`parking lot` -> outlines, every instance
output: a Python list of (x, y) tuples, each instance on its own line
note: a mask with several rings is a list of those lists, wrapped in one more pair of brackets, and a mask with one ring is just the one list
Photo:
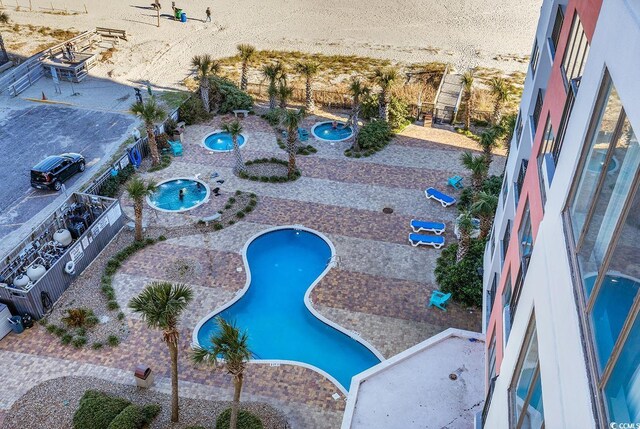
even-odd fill
[[(134, 117), (124, 114), (75, 108), (56, 105), (35, 105), (27, 108), (4, 110), (0, 118), (0, 142), (3, 162), (0, 166), (0, 241), (10, 233), (20, 228), (31, 220), (27, 230), (36, 225), (41, 211), (48, 213), (47, 207), (60, 195), (56, 192), (37, 190), (30, 187), (30, 168), (46, 156), (67, 152), (78, 152), (86, 158), (87, 170), (83, 173), (75, 175), (65, 183), (67, 192), (73, 191), (90, 178), (104, 161), (111, 157), (114, 151), (130, 134), (136, 121)], [(4, 242), (0, 249), (2, 254), (7, 250)]]

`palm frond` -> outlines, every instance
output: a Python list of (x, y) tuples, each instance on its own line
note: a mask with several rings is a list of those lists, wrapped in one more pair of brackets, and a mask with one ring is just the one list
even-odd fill
[(192, 291), (187, 285), (173, 284), (166, 282), (153, 282), (146, 286), (140, 294), (129, 302), (129, 306), (134, 312), (139, 313), (149, 326), (153, 328), (167, 329), (173, 327), (176, 323), (180, 315), (187, 307), (194, 297)]

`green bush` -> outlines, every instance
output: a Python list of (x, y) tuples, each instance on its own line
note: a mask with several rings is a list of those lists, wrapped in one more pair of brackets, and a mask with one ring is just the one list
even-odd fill
[(75, 413), (73, 419), (73, 429), (107, 429), (112, 421), (126, 408), (130, 405), (130, 402), (124, 399), (111, 396), (101, 392), (93, 390), (87, 390), (84, 394), (80, 401), (79, 408)]
[(150, 172), (154, 172), (162, 170), (170, 166), (170, 165), (172, 161), (172, 156), (168, 154), (162, 154), (160, 159), (160, 163), (158, 165), (150, 167), (148, 171)]
[(120, 308), (118, 302), (114, 300), (111, 300), (107, 302), (107, 309), (111, 311), (114, 310), (118, 309)]
[(132, 404), (128, 406), (112, 420), (107, 429), (141, 429), (147, 425), (158, 415), (161, 410), (160, 405), (154, 404), (142, 406)]
[[(394, 131), (399, 131), (401, 130), (411, 123), (409, 119), (408, 106), (406, 102), (399, 98), (392, 95), (390, 99), (389, 110), (389, 124)], [(373, 94), (365, 99), (362, 105), (362, 118), (368, 120), (379, 117), (378, 94)]]
[(251, 110), (253, 106), (253, 98), (245, 92), (241, 90), (231, 81), (222, 77), (214, 76), (210, 78), (211, 85), (210, 87), (213, 94), (212, 100), (218, 98), (219, 100), (218, 113), (222, 114), (231, 112), (234, 110)]
[(92, 345), (92, 347), (94, 350), (98, 350), (103, 348), (104, 344), (100, 342), (94, 342)]
[(87, 342), (87, 340), (85, 336), (74, 336), (72, 340), (72, 345), (76, 348), (80, 348), (84, 346)]
[(120, 342), (119, 338), (115, 335), (109, 335), (107, 341), (108, 345), (112, 347), (118, 346)]
[[(263, 429), (263, 425), (260, 418), (248, 411), (243, 410), (239, 410), (238, 415), (237, 429)], [(231, 408), (228, 408), (220, 414), (217, 419), (215, 429), (228, 429), (230, 424)]]
[[(266, 120), (271, 126), (277, 126), (280, 122), (282, 117), (282, 113), (281, 109), (275, 109), (267, 112), (266, 114), (262, 115), (262, 118)], [(279, 137), (278, 140), (278, 144), (284, 146), (284, 143), (281, 143), (281, 139)]]
[[(484, 181), (481, 190), (491, 195), (498, 196), (501, 191), (503, 176), (492, 175)], [(462, 191), (459, 198), (458, 197), (457, 207), (460, 212), (466, 211), (470, 210), (471, 204), (473, 203), (474, 195), (473, 189), (469, 186), (466, 186)]]
[(358, 135), (358, 144), (361, 150), (357, 152), (350, 148), (345, 151), (346, 156), (359, 158), (362, 156), (369, 156), (384, 148), (388, 144), (391, 139), (392, 135), (391, 129), (388, 123), (383, 121), (374, 121), (363, 126)]
[(205, 110), (200, 97), (199, 92), (196, 92), (191, 94), (190, 98), (179, 107), (179, 118), (188, 125), (192, 125), (206, 121), (212, 118), (214, 116)]
[(440, 290), (446, 293), (452, 293), (452, 299), (457, 302), (470, 306), (481, 307), (482, 303), (482, 279), (477, 270), (482, 267), (485, 244), (485, 240), (472, 240), (469, 251), (462, 261), (456, 263), (456, 255), (458, 247), (458, 243), (451, 244), (442, 251), (436, 262), (436, 267), (434, 271)]
[(112, 198), (117, 196), (119, 192), (120, 187), (135, 173), (135, 168), (130, 164), (117, 172), (119, 173), (115, 176), (111, 176), (105, 181), (101, 187), (99, 194), (103, 196), (110, 197)]
[(72, 341), (73, 340), (73, 336), (67, 333), (67, 334), (62, 335), (61, 339), (61, 343), (64, 345), (69, 345)]

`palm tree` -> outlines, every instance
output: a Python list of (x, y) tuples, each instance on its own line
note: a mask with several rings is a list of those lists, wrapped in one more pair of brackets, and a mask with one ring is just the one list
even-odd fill
[(296, 170), (296, 161), (295, 157), (296, 153), (296, 143), (298, 135), (298, 128), (306, 113), (304, 109), (294, 110), (285, 109), (283, 112), (282, 124), (287, 128), (287, 151), (289, 155), (288, 170), (288, 175), (289, 179), (292, 179)]
[(505, 103), (510, 99), (511, 93), (511, 88), (507, 82), (501, 77), (495, 77), (491, 79), (489, 85), (491, 94), (494, 96), (495, 100), (493, 115), (493, 124), (495, 125), (499, 123), (502, 115), (502, 109)]
[(487, 237), (490, 231), (498, 202), (498, 197), (483, 191), (481, 191), (476, 194), (476, 199), (471, 208), (472, 213), (480, 218), (480, 233), (479, 238), (483, 238)]
[(369, 94), (369, 88), (366, 87), (359, 78), (355, 77), (350, 82), (349, 90), (352, 96), (352, 110), (349, 122), (353, 131), (353, 135), (354, 141), (353, 146), (353, 150), (358, 151), (360, 150), (358, 142), (359, 126), (359, 116), (361, 109), (361, 97), (365, 96)]
[(497, 146), (498, 136), (499, 130), (494, 127), (483, 132), (480, 137), (479, 144), (482, 148), (485, 161), (487, 165), (487, 169), (489, 168), (492, 162), (492, 153), (493, 149)]
[(465, 210), (461, 214), (457, 219), (460, 236), (456, 256), (456, 261), (459, 262), (466, 256), (469, 250), (471, 243), (471, 233), (474, 227), (473, 223), (473, 219), (471, 213)]
[(313, 61), (303, 61), (296, 64), (295, 68), (298, 73), (305, 77), (306, 87), (306, 95), (305, 110), (308, 112), (312, 112), (315, 108), (313, 93), (312, 82), (313, 77), (319, 72), (320, 66), (317, 62)]
[(279, 106), (282, 109), (286, 109), (288, 102), (291, 98), (293, 93), (293, 89), (287, 85), (286, 76), (280, 80), (278, 88)]
[(140, 242), (143, 238), (143, 231), (142, 227), (143, 213), (143, 202), (145, 197), (150, 195), (156, 190), (156, 186), (154, 182), (150, 182), (145, 184), (143, 180), (138, 177), (133, 177), (128, 183), (126, 189), (129, 196), (133, 201), (134, 205), (135, 223), (135, 240)]
[(245, 331), (241, 333), (234, 323), (229, 323), (220, 317), (216, 318), (219, 328), (219, 332), (211, 337), (211, 346), (206, 348), (200, 347), (196, 347), (191, 356), (193, 362), (197, 364), (210, 364), (215, 368), (222, 361), (228, 373), (233, 376), (234, 390), (229, 429), (236, 429), (240, 399), (246, 365), (251, 357), (251, 353), (248, 346), (248, 337)]
[(136, 297), (129, 302), (129, 308), (133, 311), (140, 314), (149, 328), (163, 330), (163, 341), (167, 343), (169, 349), (171, 361), (172, 407), (171, 422), (177, 422), (179, 418), (178, 373), (178, 342), (179, 338), (178, 321), (181, 315), (193, 298), (192, 290), (187, 285), (177, 285), (166, 282), (152, 282)]
[(244, 163), (242, 157), (238, 143), (238, 137), (241, 133), (243, 129), (242, 126), (238, 120), (227, 123), (222, 124), (222, 130), (230, 134), (232, 139), (233, 145), (233, 151), (235, 159), (235, 164), (234, 171), (237, 173), (245, 171), (246, 168)]
[(473, 90), (474, 76), (473, 70), (465, 72), (462, 76), (462, 81), (464, 92), (465, 114), (465, 124), (464, 129), (469, 131), (472, 111), (473, 106), (472, 105)]
[(166, 112), (158, 105), (154, 96), (152, 96), (145, 102), (136, 102), (131, 107), (131, 112), (140, 116), (145, 123), (148, 139), (148, 143), (152, 159), (152, 163), (154, 166), (158, 164), (160, 160), (159, 153), (155, 137), (154, 123), (165, 118)]
[(389, 122), (389, 109), (391, 90), (393, 85), (399, 76), (397, 70), (392, 68), (386, 69), (378, 68), (375, 72), (374, 79), (375, 81), (381, 89), (379, 96), (379, 119)]
[(202, 102), (206, 111), (210, 112), (211, 108), (210, 104), (209, 95), (210, 86), (209, 77), (212, 74), (217, 74), (220, 70), (220, 63), (216, 61), (208, 54), (197, 55), (192, 58), (192, 66), (196, 68), (199, 84), (199, 90)]
[(0, 13), (0, 24), (8, 24), (10, 20), (9, 16), (6, 12), (2, 11)]
[(472, 187), (475, 192), (479, 192), (485, 179), (487, 178), (488, 170), (485, 157), (482, 155), (475, 156), (471, 151), (464, 151), (462, 154), (460, 159), (464, 167), (468, 169), (471, 173), (471, 177)]
[(276, 63), (263, 65), (262, 72), (265, 78), (269, 80), (268, 94), (269, 96), (269, 106), (270, 110), (274, 110), (277, 106), (276, 102), (277, 102), (276, 98), (278, 93), (277, 83), (284, 71), (282, 63), (278, 62)]
[(248, 66), (250, 61), (254, 55), (256, 51), (255, 47), (251, 45), (247, 44), (240, 44), (236, 46), (242, 62), (241, 76), (240, 89), (246, 92), (248, 81), (247, 73), (248, 71)]

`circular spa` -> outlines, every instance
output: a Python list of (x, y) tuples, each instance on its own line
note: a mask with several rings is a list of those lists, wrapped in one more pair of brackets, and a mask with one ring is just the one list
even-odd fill
[(309, 300), (310, 291), (331, 268), (335, 255), (333, 247), (327, 239), (317, 232), (301, 227), (277, 227), (261, 233), (249, 240), (242, 251), (247, 271), (247, 282), (242, 292), (236, 299), (205, 317), (194, 330), (194, 342), (206, 347), (211, 345), (211, 336), (218, 332), (215, 316), (219, 316), (228, 321), (235, 321), (240, 329), (249, 333), (249, 345), (254, 360), (293, 363), (309, 367), (323, 374), (347, 391), (353, 376), (379, 363), (382, 357), (359, 338), (353, 338), (342, 328), (326, 319), (314, 310)]
[(154, 193), (147, 197), (147, 201), (150, 206), (158, 210), (168, 212), (183, 212), (199, 206), (208, 200), (210, 192), (209, 186), (200, 180), (185, 178), (174, 178), (159, 183)]
[[(218, 130), (206, 136), (203, 140), (203, 144), (206, 149), (216, 152), (227, 152), (233, 150), (233, 143), (232, 138), (230, 134), (226, 132)], [(238, 146), (241, 147), (245, 144), (247, 139), (244, 135), (240, 134), (237, 139), (238, 141)]]
[[(605, 162), (607, 153), (605, 150), (595, 150), (592, 154), (589, 160), (587, 168), (590, 172), (595, 173), (600, 173)], [(607, 174), (617, 171), (618, 167), (618, 162), (615, 156), (612, 157), (607, 167)]]
[(312, 133), (318, 140), (330, 142), (339, 142), (344, 141), (352, 137), (353, 131), (350, 126), (345, 126), (343, 122), (326, 121), (324, 122), (320, 122), (314, 125), (312, 129)]

